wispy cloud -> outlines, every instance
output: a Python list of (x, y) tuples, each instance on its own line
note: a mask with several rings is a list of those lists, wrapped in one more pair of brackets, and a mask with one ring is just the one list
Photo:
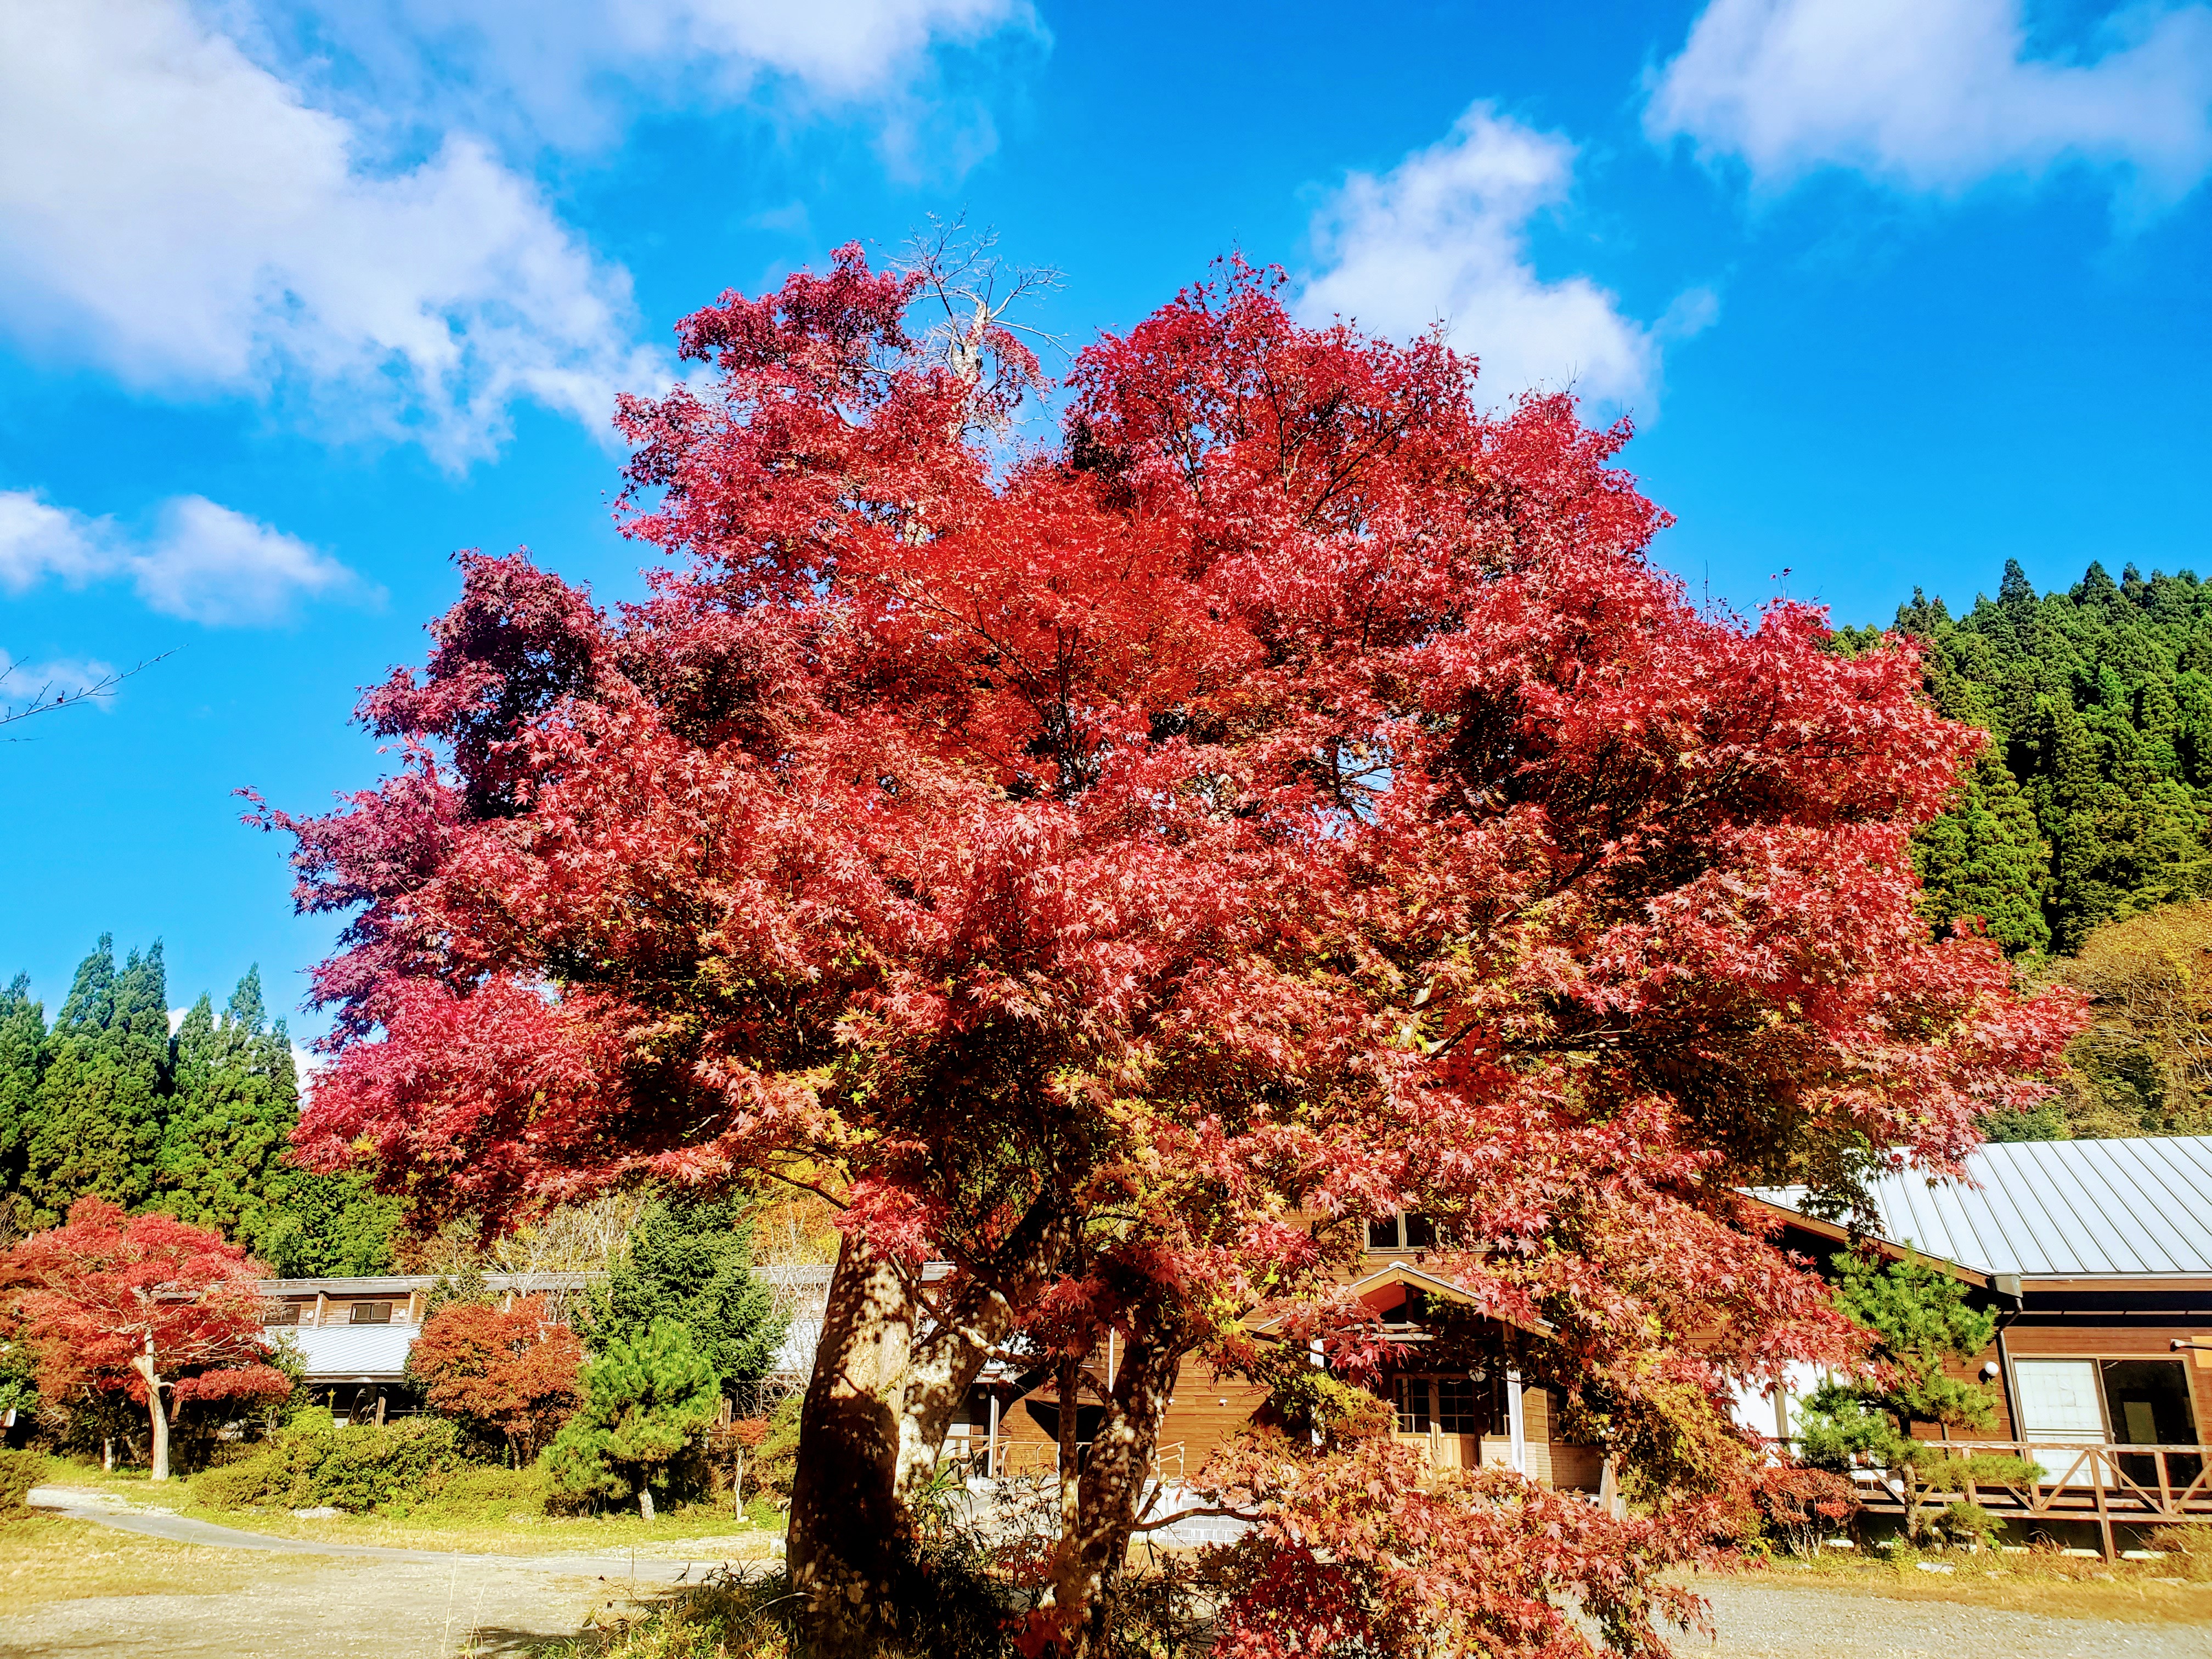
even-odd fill
[(1646, 129), (1657, 140), (1690, 139), (1705, 157), (1740, 160), (1760, 189), (1778, 190), (1822, 167), (1850, 168), (1912, 190), (1954, 193), (2001, 174), (2033, 178), (2068, 161), (2112, 170), (2142, 206), (2170, 203), (2194, 188), (2212, 167), (2212, 10), (2203, 6), (2127, 6), (2095, 32), (2100, 52), (2075, 61), (2031, 56), (2022, 0), (1713, 0), (1694, 23), (1684, 49), (1657, 77), (1646, 111)]
[(1379, 332), (1406, 337), (1442, 321), (1453, 344), (1480, 357), (1483, 387), (1498, 403), (1534, 387), (1571, 388), (1594, 402), (1650, 409), (1658, 396), (1664, 338), (1686, 336), (1711, 321), (1717, 304), (1705, 289), (1676, 305), (1670, 330), (1647, 325), (1626, 314), (1615, 295), (1584, 275), (1547, 281), (1535, 270), (1528, 243), (1531, 222), (1571, 199), (1577, 148), (1562, 135), (1538, 131), (1479, 101), (1440, 143), (1410, 154), (1383, 175), (1352, 173), (1322, 206), (1311, 229), (1317, 264), (1301, 291), (1300, 310), (1311, 321), (1341, 314)]
[(287, 621), (302, 599), (369, 598), (374, 592), (349, 567), (303, 541), (198, 495), (173, 497), (158, 507), (149, 532), (131, 535), (109, 519), (97, 519), (47, 502), (33, 492), (0, 492), (0, 587), (19, 593), (50, 579), (76, 586), (98, 580), (128, 579), (148, 606), (161, 613), (210, 625), (261, 625)]

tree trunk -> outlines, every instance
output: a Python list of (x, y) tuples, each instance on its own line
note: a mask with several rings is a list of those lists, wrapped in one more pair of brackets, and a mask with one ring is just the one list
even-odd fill
[(854, 1236), (844, 1238), (827, 1297), (815, 1367), (802, 1409), (800, 1440), (789, 1512), (787, 1559), (794, 1591), (805, 1594), (810, 1651), (820, 1659), (862, 1659), (885, 1648), (893, 1626), (888, 1597), (910, 1525), (896, 1495), (900, 1409), (915, 1316), (910, 1294), (894, 1265)]
[(150, 1424), (150, 1479), (156, 1483), (169, 1480), (169, 1425), (161, 1398), (150, 1339), (145, 1352), (133, 1358), (131, 1364), (145, 1385)]
[(655, 1519), (655, 1510), (648, 1484), (641, 1479), (637, 1490), (638, 1506), (642, 1519), (649, 1524)]
[[(805, 1592), (812, 1659), (871, 1659), (892, 1644), (902, 1581), (912, 1571), (916, 1533), (914, 1505), (933, 1476), (946, 1431), (975, 1377), (1013, 1326), (1013, 1306), (1000, 1290), (976, 1279), (943, 1280), (928, 1333), (917, 1336), (921, 1311), (908, 1278), (866, 1242), (848, 1236), (842, 1243), (827, 1299), (814, 1371), (804, 1403), (789, 1522), (788, 1557), (794, 1589)], [(1061, 1241), (1054, 1201), (1040, 1199), (1001, 1253), (1010, 1281), (1035, 1281)]]
[(103, 1472), (112, 1474), (115, 1468), (114, 1440), (112, 1435), (103, 1437), (103, 1458), (102, 1462)]
[(1146, 1488), (1153, 1476), (1158, 1431), (1179, 1367), (1180, 1351), (1157, 1345), (1139, 1332), (1131, 1334), (1109, 1393), (1108, 1409), (1074, 1481), (1070, 1481), (1066, 1449), (1073, 1438), (1074, 1394), (1069, 1384), (1080, 1368), (1064, 1368), (1061, 1384), (1062, 1532), (1046, 1570), (1048, 1589), (1039, 1615), (1048, 1650), (1087, 1659), (1102, 1645), (1101, 1607), (1124, 1565)]

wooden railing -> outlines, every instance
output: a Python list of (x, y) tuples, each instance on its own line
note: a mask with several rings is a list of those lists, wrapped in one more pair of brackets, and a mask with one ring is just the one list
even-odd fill
[[(963, 1440), (955, 1437), (945, 1442), (944, 1458), (978, 1479), (1009, 1479), (1039, 1478), (1058, 1473), (1060, 1450), (1056, 1443), (1002, 1438), (998, 1442), (994, 1464), (988, 1441), (980, 1437)], [(1185, 1477), (1185, 1444), (1179, 1442), (1158, 1447), (1155, 1452), (1152, 1479), (1180, 1483)], [(1079, 1459), (1087, 1452), (1090, 1442), (1079, 1443)]]
[[(2212, 1521), (2212, 1445), (1977, 1442), (1945, 1443), (1943, 1449), (1964, 1458), (1979, 1455), (2011, 1456), (2033, 1467), (2034, 1475), (2022, 1483), (1962, 1480), (1952, 1490), (1932, 1489), (1922, 1494), (1923, 1507), (1962, 1502), (1977, 1504), (2001, 1520), (2021, 1522), (2076, 1522), (2099, 1525), (2109, 1556), (2114, 1523), (2144, 1525)], [(1905, 1504), (1878, 1471), (1865, 1471), (1873, 1484), (1860, 1486), (1862, 1504), (1878, 1513), (1902, 1513)]]

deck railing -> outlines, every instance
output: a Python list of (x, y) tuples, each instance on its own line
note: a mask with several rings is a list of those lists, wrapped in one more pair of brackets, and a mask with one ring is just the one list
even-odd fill
[[(1961, 1502), (1977, 1504), (2002, 1521), (2085, 1522), (2099, 1525), (2108, 1556), (2113, 1549), (2113, 1524), (2148, 1525), (2212, 1521), (2212, 1445), (1978, 1441), (1943, 1443), (1943, 1449), (1964, 1458), (1982, 1455), (2011, 1456), (2032, 1467), (2034, 1474), (2024, 1482), (1961, 1480), (1953, 1487), (1931, 1489), (1922, 1495), (1922, 1507)], [(1878, 1513), (1902, 1513), (1905, 1501), (1881, 1470), (1860, 1471), (1860, 1498), (1864, 1506)]]

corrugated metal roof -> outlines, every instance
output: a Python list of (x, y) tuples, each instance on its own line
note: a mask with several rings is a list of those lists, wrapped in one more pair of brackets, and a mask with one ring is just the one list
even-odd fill
[[(2212, 1136), (1988, 1143), (1966, 1160), (1972, 1185), (1909, 1173), (1881, 1177), (1871, 1188), (1885, 1239), (1986, 1273), (2011, 1273), (2032, 1277), (2212, 1274)], [(1796, 1208), (1801, 1190), (1763, 1194)]]
[(421, 1327), (413, 1323), (395, 1322), (380, 1324), (342, 1323), (286, 1328), (304, 1358), (309, 1381), (354, 1378), (396, 1378), (403, 1373), (408, 1352)]

